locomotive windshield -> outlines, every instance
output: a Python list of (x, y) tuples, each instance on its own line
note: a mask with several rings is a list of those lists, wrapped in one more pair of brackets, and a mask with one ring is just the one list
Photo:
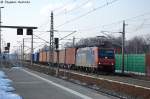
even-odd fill
[(100, 49), (99, 52), (99, 58), (105, 58), (110, 59), (114, 59), (114, 50), (102, 49)]

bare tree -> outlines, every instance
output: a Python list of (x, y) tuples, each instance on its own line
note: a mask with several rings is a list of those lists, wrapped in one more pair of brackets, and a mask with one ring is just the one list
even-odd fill
[[(98, 37), (88, 38), (82, 39), (76, 43), (74, 47), (91, 47), (96, 46), (100, 47), (113, 48), (118, 49), (118, 47), (121, 51), (122, 39), (122, 37), (116, 37), (110, 36), (112, 37)], [(145, 35), (144, 37), (140, 36), (137, 36), (129, 40), (125, 41), (126, 42), (125, 45), (126, 43), (125, 48), (125, 53), (139, 54), (144, 53), (150, 52), (150, 35)], [(67, 48), (68, 47), (73, 47), (72, 44), (65, 44)]]
[(147, 48), (145, 39), (142, 37), (137, 36), (133, 38), (134, 39), (129, 40), (127, 45), (126, 48), (127, 52), (129, 53), (133, 53), (137, 54), (146, 53), (147, 52)]

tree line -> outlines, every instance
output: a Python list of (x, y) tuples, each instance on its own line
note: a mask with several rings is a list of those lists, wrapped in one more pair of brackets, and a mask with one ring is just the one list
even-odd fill
[[(75, 47), (79, 48), (84, 47), (92, 47), (96, 46), (106, 48), (111, 48), (120, 49), (121, 51), (122, 43), (122, 37), (106, 36), (108, 37), (102, 36), (98, 37), (93, 37), (81, 39), (77, 42), (75, 44), (71, 43), (68, 43), (68, 42), (63, 46), (66, 47)], [(139, 54), (146, 53), (150, 52), (150, 35), (146, 35), (142, 36), (136, 36), (131, 39), (127, 40), (126, 38), (125, 42), (125, 53), (134, 54)]]

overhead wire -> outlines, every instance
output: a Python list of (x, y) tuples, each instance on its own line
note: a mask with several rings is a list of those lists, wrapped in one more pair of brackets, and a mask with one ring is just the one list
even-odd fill
[[(46, 44), (44, 43), (32, 49), (35, 50), (37, 48), (41, 47), (42, 46)], [(26, 49), (24, 52), (28, 52), (26, 51), (31, 50), (31, 48)]]
[[(131, 17), (114, 22), (108, 24), (100, 25), (95, 26), (91, 28), (87, 28), (86, 30), (86, 28), (82, 29), (78, 29), (77, 31), (89, 31), (97, 28), (110, 26), (113, 25), (114, 27), (114, 24), (121, 24), (123, 20), (127, 21), (130, 20), (134, 21), (135, 23), (135, 21), (136, 20), (132, 20), (133, 19), (141, 17), (146, 15), (150, 15), (150, 12), (146, 13), (145, 13), (132, 17)], [(140, 19), (142, 20), (149, 20), (150, 18), (143, 18), (145, 19)], [(139, 19), (137, 20), (136, 21), (139, 21)], [(146, 25), (145, 23), (144, 25)]]
[[(135, 19), (143, 16), (150, 15), (150, 12), (145, 12), (147, 13), (143, 13), (139, 15), (131, 17), (124, 19), (114, 22), (107, 24), (102, 25), (98, 25), (94, 27), (86, 29), (80, 29), (76, 31), (89, 31), (97, 28), (110, 26), (113, 25), (114, 27), (114, 24), (120, 24), (124, 21), (123, 20), (132, 22), (130, 21), (132, 21), (136, 22), (134, 21), (138, 21), (140, 20), (135, 20)], [(143, 20), (149, 20), (150, 18), (143, 18), (145, 19), (140, 19)]]
[(61, 12), (55, 15), (56, 16), (60, 16), (61, 15), (70, 13), (76, 10), (82, 8), (80, 7), (84, 7), (82, 6), (86, 4), (90, 1), (92, 0), (88, 0), (84, 2), (77, 6), (71, 10), (69, 10), (65, 12)]
[[(39, 24), (39, 28), (43, 28), (43, 27), (48, 25), (49, 23), (49, 21), (47, 17), (46, 19), (40, 26)], [(52, 11), (56, 11), (61, 9), (67, 5), (69, 3), (70, 3), (70, 0), (69, 1), (69, 2), (64, 3), (62, 6), (58, 7), (53, 9)]]
[(62, 40), (67, 37), (75, 33), (76, 33), (76, 31), (72, 31), (71, 33), (59, 39)]
[[(69, 1), (69, 2), (64, 3), (63, 5), (52, 10), (54, 11), (59, 10), (63, 8), (68, 4), (70, 3), (70, 1), (70, 0)], [(71, 0), (71, 2), (72, 2), (72, 1)]]
[(79, 19), (90, 14), (90, 13), (94, 12), (99, 9), (103, 8), (109, 5), (114, 3), (115, 2), (119, 0), (114, 0), (112, 1), (111, 1), (102, 5), (91, 10), (81, 15), (71, 19), (65, 22), (64, 23), (57, 26), (55, 27), (58, 28), (66, 24), (70, 23)]
[(49, 42), (42, 38), (34, 34), (32, 34), (41, 40), (45, 41), (46, 43), (50, 43)]
[(135, 19), (146, 15), (150, 15), (150, 12), (145, 12), (147, 13), (143, 13), (139, 15), (131, 17), (124, 19), (114, 22), (113, 22), (109, 24), (102, 25), (102, 27), (103, 27), (116, 24), (121, 23), (122, 23), (123, 20), (127, 21), (132, 20), (134, 19), (135, 21)]
[[(74, 21), (89, 14), (99, 9), (111, 4), (116, 1), (117, 1), (119, 0), (114, 0), (110, 2), (107, 1), (107, 3), (101, 6), (95, 8), (79, 16), (67, 21), (64, 23), (58, 26), (55, 27), (57, 28), (61, 26), (71, 22), (73, 20)], [(91, 0), (87, 0), (87, 1), (78, 6), (79, 9), (83, 4), (89, 3), (88, 2)], [(70, 10), (69, 12), (71, 12)], [(74, 10), (75, 10), (75, 9), (74, 8)], [(73, 11), (73, 10), (72, 9), (72, 11)]]

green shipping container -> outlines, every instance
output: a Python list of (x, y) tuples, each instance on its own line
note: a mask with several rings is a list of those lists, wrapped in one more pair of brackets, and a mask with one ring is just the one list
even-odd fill
[[(125, 63), (125, 72), (130, 73), (141, 74), (145, 75), (146, 69), (145, 58), (145, 54), (125, 54), (125, 61), (124, 59)], [(120, 72), (122, 69), (122, 54), (116, 54), (115, 57), (116, 61), (116, 65), (115, 66), (116, 72)]]

